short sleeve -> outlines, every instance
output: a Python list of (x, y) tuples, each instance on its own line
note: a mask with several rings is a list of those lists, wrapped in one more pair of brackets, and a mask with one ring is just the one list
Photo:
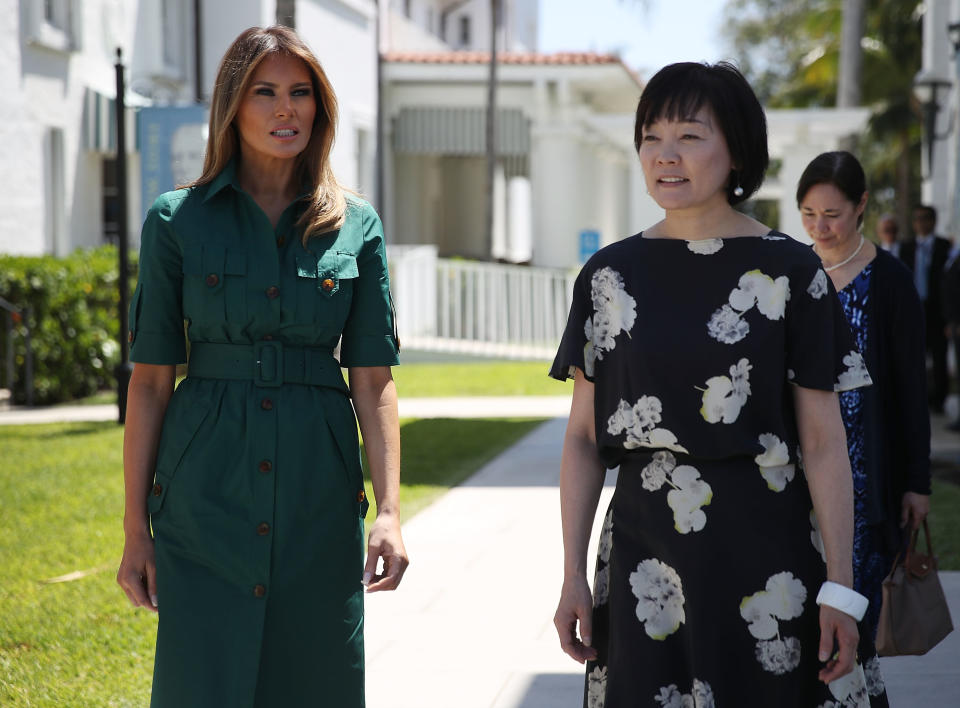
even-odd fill
[(832, 281), (817, 263), (804, 263), (797, 266), (791, 274), (790, 285), (791, 292), (786, 311), (786, 348), (787, 378), (793, 384), (807, 388), (834, 391), (845, 391), (872, 384), (865, 362), (854, 340)]
[(148, 213), (141, 232), (138, 283), (131, 303), (129, 317), (130, 329), (128, 337), (131, 343), (130, 357), (133, 362), (162, 365), (173, 365), (186, 362), (186, 355), (182, 301), (182, 254), (172, 227), (173, 210), (168, 195), (160, 195)]
[(340, 357), (341, 367), (393, 366), (398, 364), (399, 344), (395, 323), (395, 311), (390, 290), (389, 276), (382, 224), (373, 208), (365, 204), (361, 208), (363, 243), (357, 258), (359, 274), (354, 285), (350, 312), (342, 334)]
[(565, 329), (556, 355), (549, 373), (551, 377), (562, 381), (575, 376), (575, 369), (581, 369), (588, 380), (594, 381), (593, 361), (587, 362), (585, 355), (587, 347), (587, 322), (592, 316), (592, 302), (587, 285), (587, 273), (588, 267), (584, 266), (574, 283), (571, 305)]

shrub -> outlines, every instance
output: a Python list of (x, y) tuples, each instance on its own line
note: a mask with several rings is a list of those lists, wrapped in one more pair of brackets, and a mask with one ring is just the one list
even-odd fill
[[(0, 255), (0, 296), (22, 309), (29, 305), (34, 369), (34, 403), (49, 404), (79, 398), (116, 385), (114, 370), (120, 359), (119, 328), (118, 255), (116, 247), (105, 246), (96, 249), (78, 250), (66, 258), (14, 256)], [(14, 324), (14, 339), (16, 376), (13, 388), (13, 400), (18, 403), (26, 402), (25, 375), (25, 323)], [(136, 282), (136, 261), (131, 263), (129, 284), (131, 295)], [(6, 356), (5, 327), (0, 327), (0, 356)], [(5, 366), (0, 366), (1, 375), (5, 377)]]

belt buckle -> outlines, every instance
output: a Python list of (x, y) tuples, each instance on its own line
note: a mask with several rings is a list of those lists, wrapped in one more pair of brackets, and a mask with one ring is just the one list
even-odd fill
[(281, 341), (263, 340), (254, 343), (254, 357), (255, 361), (254, 372), (254, 385), (262, 387), (280, 387), (284, 381), (283, 360), (283, 347)]

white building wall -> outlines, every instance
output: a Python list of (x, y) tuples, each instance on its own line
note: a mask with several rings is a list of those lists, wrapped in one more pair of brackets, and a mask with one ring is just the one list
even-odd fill
[[(88, 87), (112, 98), (115, 91), (115, 47), (124, 49), (125, 64), (132, 58), (139, 6), (119, 0), (89, 0), (73, 4), (75, 10), (71, 44), (58, 46), (45, 40), (52, 36), (42, 24), (42, 2), (10, 2), (6, 11), (0, 13), (0, 74), (6, 88), (0, 104), (0, 145), (4, 145), (4, 165), (9, 167), (0, 172), (0, 252), (30, 254), (53, 253), (63, 255), (77, 246), (102, 244), (101, 155), (82, 149), (83, 105)], [(128, 231), (139, 227), (139, 206), (133, 194)], [(62, 160), (55, 166), (51, 149), (58, 144), (62, 147)], [(61, 131), (56, 139), (51, 139), (51, 130)], [(52, 202), (51, 196), (59, 195), (59, 203)], [(54, 228), (61, 218), (61, 229)], [(50, 171), (58, 167), (59, 175)]]

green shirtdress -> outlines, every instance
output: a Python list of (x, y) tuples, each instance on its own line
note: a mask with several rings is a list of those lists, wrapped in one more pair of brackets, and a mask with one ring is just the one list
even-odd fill
[[(305, 250), (295, 222), (303, 207), (295, 202), (284, 212), (276, 228), (237, 183), (232, 163), (211, 184), (161, 195), (149, 211), (142, 232), (139, 280), (130, 311), (131, 360), (140, 363), (168, 365), (187, 361), (183, 324), (186, 319), (191, 351), (188, 377), (177, 387), (166, 411), (148, 506), (155, 538), (159, 617), (152, 701), (154, 708), (278, 706), (364, 706), (362, 573), (364, 497), (356, 421), (340, 367), (395, 366), (398, 354), (381, 221), (370, 205), (353, 197), (342, 229), (310, 239)], [(340, 339), (340, 365), (332, 354)]]

